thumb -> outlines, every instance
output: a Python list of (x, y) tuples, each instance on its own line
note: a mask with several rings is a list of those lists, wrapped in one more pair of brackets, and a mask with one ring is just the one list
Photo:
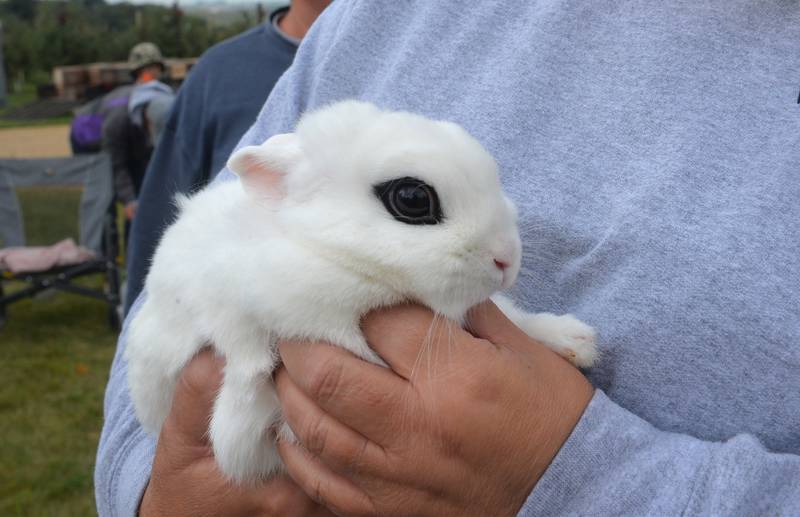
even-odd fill
[(177, 382), (173, 397), (172, 406), (165, 427), (169, 424), (170, 432), (179, 434), (181, 442), (187, 445), (208, 445), (208, 428), (215, 399), (223, 379), (224, 359), (216, 355), (209, 349), (205, 349), (192, 359), (184, 368)]
[(519, 353), (528, 354), (535, 350), (536, 344), (528, 335), (513, 323), (493, 301), (489, 299), (471, 308), (468, 312), (466, 322), (466, 329), (476, 337), (488, 340), (500, 349), (505, 348)]

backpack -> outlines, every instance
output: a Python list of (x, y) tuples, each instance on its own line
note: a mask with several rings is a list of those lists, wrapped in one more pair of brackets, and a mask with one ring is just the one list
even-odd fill
[(77, 109), (70, 126), (70, 138), (73, 154), (91, 153), (100, 152), (102, 145), (102, 130), (104, 121), (115, 111), (120, 109), (127, 110), (128, 101), (133, 87), (129, 85), (117, 88), (105, 95), (93, 100)]

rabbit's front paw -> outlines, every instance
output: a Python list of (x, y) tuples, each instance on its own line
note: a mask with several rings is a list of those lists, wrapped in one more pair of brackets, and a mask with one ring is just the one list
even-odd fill
[(591, 367), (595, 362), (599, 354), (596, 345), (596, 333), (593, 328), (579, 320), (570, 314), (560, 315), (549, 313), (530, 313), (522, 310), (514, 305), (513, 301), (501, 294), (497, 294), (492, 297), (493, 301), (507, 317), (530, 337), (546, 345), (578, 367)]
[(557, 352), (578, 367), (589, 367), (593, 365), (598, 355), (596, 344), (596, 332), (592, 327), (579, 320), (570, 314), (556, 316), (554, 314), (551, 328), (552, 334), (547, 344)]
[(549, 313), (524, 313), (513, 308), (506, 312), (519, 327), (531, 337), (543, 343), (578, 367), (591, 367), (598, 357), (598, 351), (596, 345), (596, 333), (593, 328), (579, 320), (570, 314), (556, 315)]

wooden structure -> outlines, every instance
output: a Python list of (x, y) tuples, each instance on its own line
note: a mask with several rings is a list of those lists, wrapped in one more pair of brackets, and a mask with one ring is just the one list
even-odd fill
[[(126, 62), (114, 62), (110, 63), (94, 63), (78, 65), (54, 67), (52, 74), (53, 83), (60, 98), (72, 100), (82, 100), (110, 90), (120, 85), (131, 82), (131, 66)], [(191, 68), (196, 62), (198, 58), (167, 58), (165, 62), (165, 70), (164, 81), (177, 86), (183, 81)]]

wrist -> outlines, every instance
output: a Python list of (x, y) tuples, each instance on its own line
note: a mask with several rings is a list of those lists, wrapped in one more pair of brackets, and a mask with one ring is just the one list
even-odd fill
[(139, 505), (137, 515), (140, 517), (153, 517), (158, 515), (153, 495), (153, 491), (149, 482), (148, 482)]
[(550, 394), (539, 401), (541, 405), (532, 414), (539, 432), (533, 434), (532, 438), (538, 444), (533, 444), (533, 475), (529, 493), (543, 476), (572, 434), (592, 400), (595, 389), (584, 375), (577, 369), (548, 349), (542, 350), (548, 358), (542, 357), (539, 363), (542, 367), (540, 371), (541, 386), (547, 386)]

